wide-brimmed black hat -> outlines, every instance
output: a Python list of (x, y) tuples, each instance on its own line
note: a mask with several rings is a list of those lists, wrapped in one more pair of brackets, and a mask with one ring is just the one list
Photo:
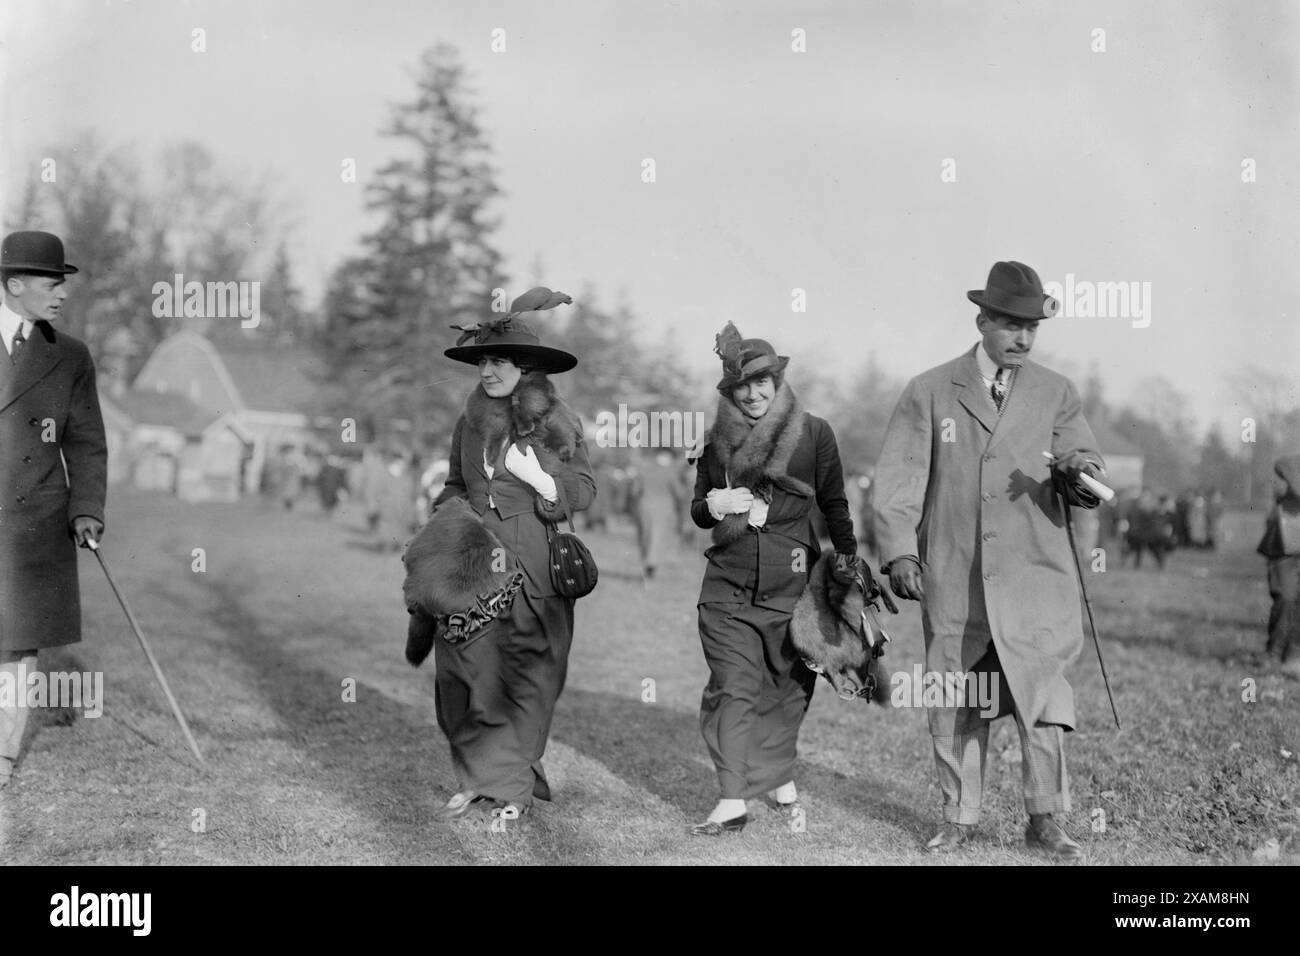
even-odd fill
[(537, 335), (525, 320), (562, 304), (572, 304), (571, 297), (561, 292), (554, 292), (544, 287), (535, 287), (512, 301), (510, 313), (497, 319), (473, 326), (451, 326), (462, 333), (454, 347), (445, 350), (444, 355), (456, 361), (476, 365), (484, 355), (497, 355), (551, 374), (569, 371), (578, 364), (577, 358), (566, 351), (541, 345)]
[(764, 339), (744, 339), (731, 321), (715, 338), (715, 351), (722, 360), (724, 375), (715, 388), (725, 394), (749, 381), (767, 375), (778, 377), (783, 373), (789, 361), (789, 357), (777, 355), (773, 346)]
[(1060, 306), (1055, 298), (1044, 293), (1041, 281), (1037, 273), (1027, 265), (1014, 261), (997, 261), (989, 272), (985, 289), (968, 291), (967, 298), (988, 312), (1026, 320), (1050, 318)]
[(60, 239), (51, 233), (36, 231), (19, 231), (6, 236), (0, 246), (0, 269), (47, 274), (70, 274), (79, 272), (78, 268), (65, 262), (64, 248)]

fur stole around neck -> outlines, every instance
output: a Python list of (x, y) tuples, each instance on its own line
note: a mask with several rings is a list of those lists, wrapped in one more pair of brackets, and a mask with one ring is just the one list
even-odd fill
[(568, 462), (583, 439), (582, 421), (561, 399), (545, 373), (532, 371), (523, 374), (511, 395), (502, 399), (487, 396), (480, 383), (469, 395), (464, 410), (466, 425), (482, 442), (490, 458), (495, 459), (509, 441), (533, 446), (545, 470), (553, 471), (558, 462)]
[[(766, 414), (756, 421), (749, 420), (728, 395), (721, 396), (710, 438), (716, 460), (720, 463), (731, 487), (747, 487), (757, 496), (770, 501), (773, 488), (811, 497), (815, 492), (809, 485), (788, 475), (787, 468), (791, 457), (802, 435), (807, 415), (787, 384), (782, 382)], [(739, 539), (747, 532), (748, 514), (726, 515), (712, 530), (714, 544), (723, 545)]]

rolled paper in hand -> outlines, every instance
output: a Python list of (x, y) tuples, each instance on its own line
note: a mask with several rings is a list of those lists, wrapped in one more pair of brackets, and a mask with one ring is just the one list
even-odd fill
[(1079, 479), (1088, 489), (1100, 499), (1105, 502), (1110, 502), (1115, 496), (1115, 492), (1110, 488), (1084, 472), (1080, 472)]
[[(1078, 475), (1080, 482), (1102, 501), (1109, 502), (1115, 497), (1115, 492), (1110, 488), (1092, 477), (1085, 472), (1080, 471)], [(1051, 462), (1055, 462), (1056, 458), (1045, 450), (1042, 455)]]

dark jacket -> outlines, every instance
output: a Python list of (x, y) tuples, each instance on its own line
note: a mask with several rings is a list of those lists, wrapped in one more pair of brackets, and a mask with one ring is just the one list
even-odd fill
[(77, 554), (70, 530), (71, 519), (84, 515), (103, 521), (106, 489), (107, 450), (91, 355), (84, 343), (39, 320), (14, 367), (7, 352), (0, 348), (0, 649), (13, 650), (59, 646), (81, 641)]
[[(778, 399), (767, 414), (792, 416), (794, 445), (785, 464), (777, 469), (771, 481), (758, 481), (771, 496), (767, 520), (761, 530), (736, 522), (743, 530), (736, 535), (715, 536), (715, 544), (705, 552), (708, 563), (698, 603), (741, 602), (790, 613), (808, 581), (808, 573), (821, 551), (809, 517), (815, 500), (825, 517), (835, 551), (854, 554), (856, 543), (844, 489), (842, 469), (833, 430), (825, 420), (799, 410), (796, 403), (784, 410)], [(745, 478), (727, 467), (716, 427), (699, 460), (691, 516), (699, 528), (714, 529), (720, 524), (709, 512), (706, 497), (711, 489), (727, 487), (730, 476), (732, 487), (746, 486)]]
[[(531, 487), (506, 470), (504, 463), (504, 444), (497, 453), (493, 466), (493, 476), (489, 478), (483, 466), (485, 439), (482, 426), (475, 428), (475, 417), (468, 412), (460, 417), (454, 429), (446, 485), (431, 507), (436, 509), (445, 499), (464, 496), (476, 513), (483, 517), (489, 510), (489, 495), (501, 524), (493, 523), (492, 529), (519, 562), (526, 577), (526, 591), (536, 597), (556, 597), (549, 575), (549, 541), (546, 527), (565, 521), (559, 501), (550, 504)], [(583, 511), (593, 502), (595, 485), (584, 443), (579, 442), (567, 462), (539, 452), (539, 457), (544, 469), (554, 477), (572, 512)], [(509, 437), (512, 442), (520, 440), (512, 427)]]

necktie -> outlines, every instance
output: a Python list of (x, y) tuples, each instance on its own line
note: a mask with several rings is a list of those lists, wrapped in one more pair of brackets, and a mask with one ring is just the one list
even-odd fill
[(991, 388), (991, 394), (1000, 415), (1002, 411), (1007, 393), (1006, 373), (1005, 369), (999, 369), (993, 382)]
[(11, 363), (17, 366), (20, 356), (20, 351), (26, 340), (23, 334), (21, 324), (15, 333), (12, 343), (11, 356)]

